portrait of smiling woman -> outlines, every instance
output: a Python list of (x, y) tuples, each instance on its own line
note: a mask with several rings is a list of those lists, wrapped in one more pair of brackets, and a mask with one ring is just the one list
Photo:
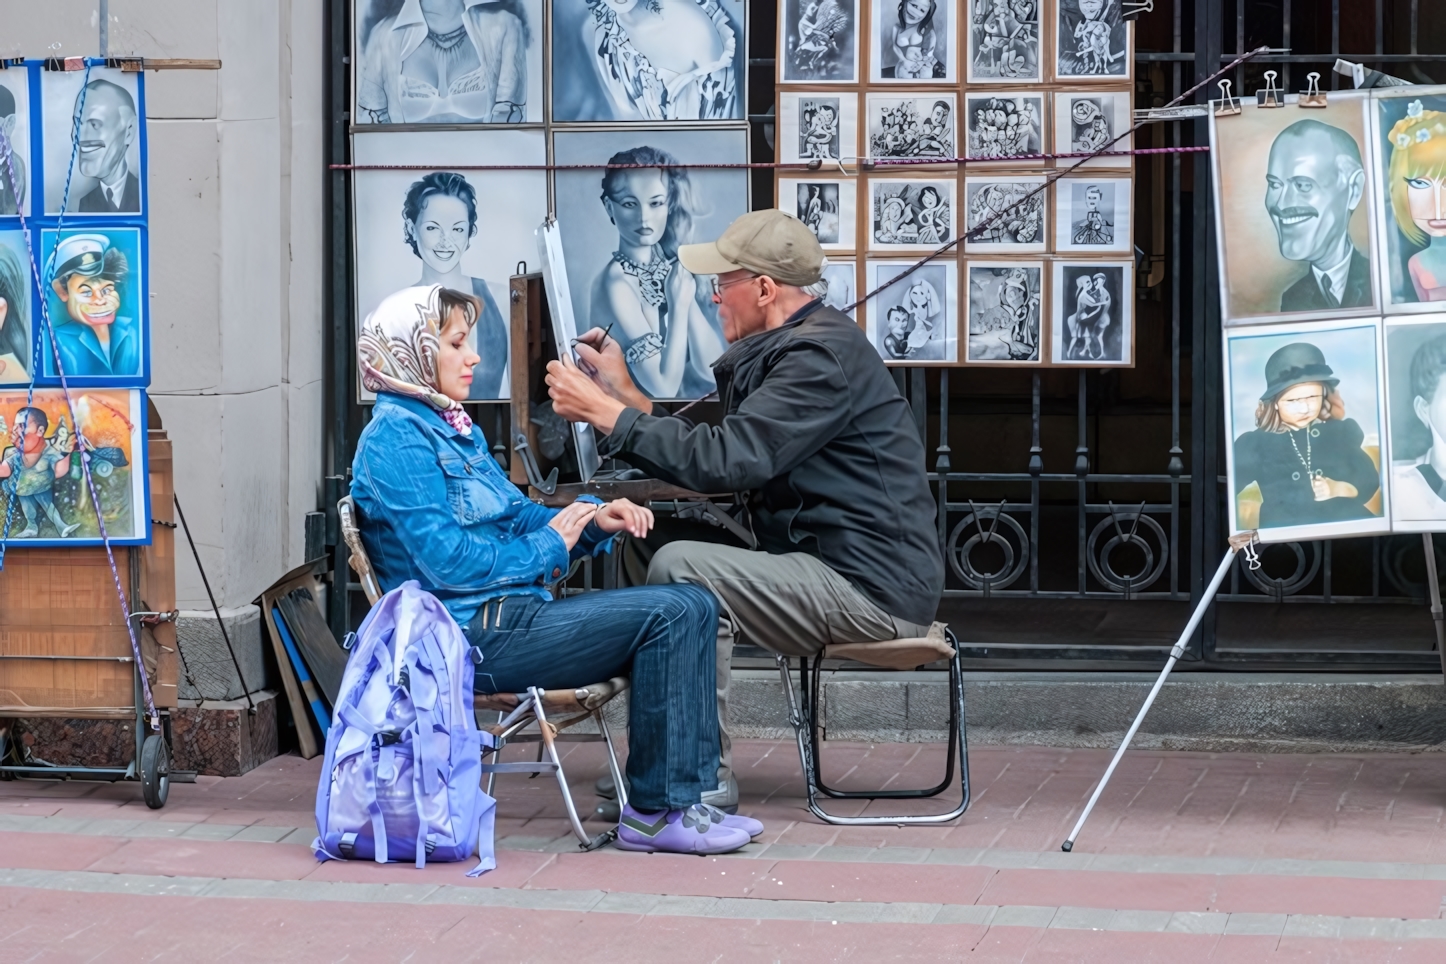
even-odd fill
[(434, 172), (413, 183), (405, 196), (402, 212), (404, 236), (412, 251), (422, 262), (421, 276), (414, 284), (420, 286), (437, 285), (473, 294), (482, 306), (474, 328), (476, 349), (482, 360), (474, 372), (471, 395), (473, 399), (500, 399), (509, 361), (508, 328), (485, 279), (467, 276), (462, 269), (462, 259), (478, 229), (477, 193), (462, 175), (454, 172)]

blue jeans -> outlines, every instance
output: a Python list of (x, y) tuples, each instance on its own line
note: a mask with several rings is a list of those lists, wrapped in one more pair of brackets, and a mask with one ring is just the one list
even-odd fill
[(703, 791), (717, 786), (719, 739), (715, 700), (715, 659), (718, 605), (712, 593), (700, 587), (682, 584), (640, 587), (587, 593), (552, 602), (519, 595), (488, 603), (470, 623), (466, 635), (484, 654), (475, 679), (477, 693), (522, 692), (530, 685), (547, 689), (582, 686), (630, 673), (628, 756), (629, 803), (642, 812), (678, 809), (699, 803)]

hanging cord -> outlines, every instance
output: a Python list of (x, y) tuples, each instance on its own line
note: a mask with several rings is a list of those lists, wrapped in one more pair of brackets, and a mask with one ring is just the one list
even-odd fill
[[(90, 465), (89, 444), (83, 435), (75, 413), (74, 402), (58, 349), (58, 343), (49, 314), (44, 282), (36, 259), (33, 233), (22, 211), (18, 211), (34, 281), (40, 296), (40, 316), (73, 427), (74, 445), (71, 455), (79, 454), (83, 478), (95, 513), (99, 534), (103, 543), (136, 665), (150, 727), (155, 732), (160, 732), (160, 721), (127, 598), (121, 580)], [(45, 278), (52, 274), (60, 236), (69, 200), (79, 144), (79, 128), (77, 124), (72, 131), (72, 152), (56, 228), (57, 246), (46, 263)], [(6, 167), (12, 193), (20, 197), (13, 167), (13, 153), (8, 139), (0, 140), (0, 147), (12, 161)], [(28, 403), (33, 402), (36, 373), (42, 357), (41, 341), (37, 338), (27, 398)], [(83, 113), (92, 65), (87, 61), (75, 115), (78, 119)], [(9, 528), (7, 511), (6, 537)], [(13, 505), (14, 497), (7, 501)]]
[[(1096, 151), (1083, 157), (1071, 166), (1056, 171), (1041, 184), (1010, 206), (995, 213), (973, 228), (944, 243), (891, 279), (842, 309), (846, 313), (898, 283), (925, 265), (964, 241), (976, 240), (984, 230), (1044, 191), (1059, 179), (1072, 173), (1093, 158), (1106, 154), (1117, 143), (1143, 127), (1149, 121), (1143, 121), (1133, 125)], [(1249, 60), (1270, 51), (1268, 47), (1262, 46), (1244, 54), (1178, 96), (1160, 109), (1167, 110), (1178, 105), (1208, 84)], [(997, 163), (1008, 159), (990, 159)]]
[[(249, 689), (244, 679), (240, 665), (226, 629), (225, 622), (221, 615), (200, 557), (178, 498), (173, 495), (173, 499), (181, 525), (191, 549), (219, 627), (229, 653), (248, 704), (248, 713), (254, 715), (257, 711)], [(191, 680), (193, 687), (195, 682)]]

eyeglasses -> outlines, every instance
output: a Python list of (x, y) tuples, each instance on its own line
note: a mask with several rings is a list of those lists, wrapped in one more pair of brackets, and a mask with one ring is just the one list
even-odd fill
[(1290, 399), (1281, 399), (1279, 403), (1284, 406), (1300, 410), (1307, 410), (1313, 408), (1318, 408), (1324, 396), (1320, 394)]
[(763, 276), (755, 274), (748, 277), (727, 282), (720, 283), (717, 275), (711, 276), (711, 288), (713, 296), (721, 298), (722, 290), (730, 286), (755, 280)]

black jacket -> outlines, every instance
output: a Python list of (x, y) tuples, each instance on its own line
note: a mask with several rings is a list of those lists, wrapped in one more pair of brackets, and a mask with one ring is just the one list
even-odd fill
[[(1355, 419), (1315, 422), (1307, 429), (1273, 433), (1258, 429), (1244, 433), (1235, 441), (1234, 475), (1236, 495), (1252, 482), (1258, 483), (1262, 496), (1259, 518), (1260, 529), (1372, 518), (1373, 514), (1365, 505), (1380, 489), (1380, 474), (1372, 458), (1363, 450), (1364, 434)], [(1317, 473), (1326, 478), (1349, 483), (1358, 491), (1353, 498), (1338, 497), (1316, 502), (1308, 474)]]
[(604, 457), (618, 456), (664, 480), (703, 492), (745, 492), (760, 548), (773, 553), (809, 552), (842, 575), (889, 615), (927, 626), (935, 616), (944, 581), (934, 499), (927, 480), (923, 447), (909, 407), (860, 327), (840, 312), (816, 301), (795, 314), (783, 327), (748, 337), (734, 345), (713, 365), (725, 417), (719, 428), (627, 409), (601, 447)]
[(1284, 312), (1333, 310), (1337, 308), (1350, 308), (1369, 307), (1372, 302), (1369, 260), (1359, 252), (1353, 249), (1342, 298), (1338, 306), (1330, 304), (1320, 286), (1313, 269), (1308, 265), (1305, 274), (1282, 293), (1280, 309)]

